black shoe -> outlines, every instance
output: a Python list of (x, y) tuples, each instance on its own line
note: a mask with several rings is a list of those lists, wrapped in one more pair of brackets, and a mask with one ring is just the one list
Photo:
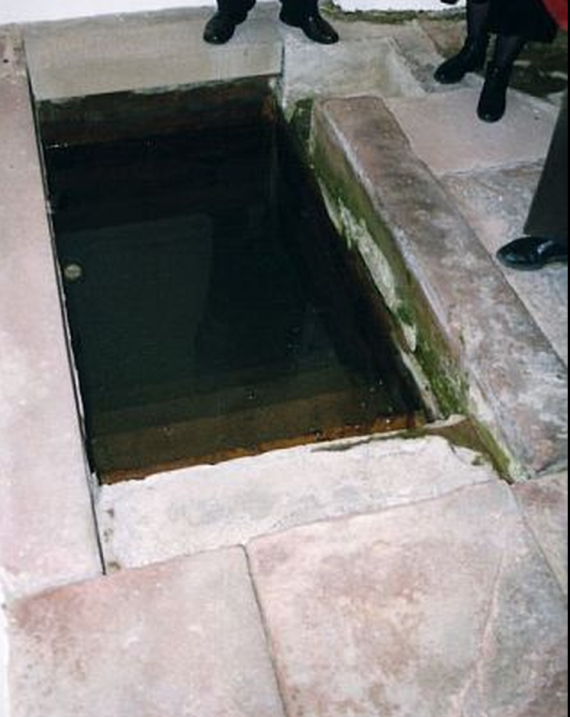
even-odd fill
[(338, 43), (340, 38), (336, 30), (317, 12), (298, 20), (288, 17), (286, 13), (282, 10), (280, 18), (283, 23), (289, 26), (301, 29), (308, 38), (317, 44), (330, 45)]
[(478, 108), (478, 115), (481, 120), (488, 123), (495, 123), (500, 121), (504, 117), (507, 106), (507, 94), (512, 72), (512, 67), (502, 68), (492, 64), (488, 68), (485, 84), (481, 96)]
[(490, 37), (486, 36), (482, 39), (476, 40), (468, 40), (459, 54), (443, 63), (437, 70), (435, 74), (435, 79), (440, 83), (446, 85), (456, 84), (462, 81), (468, 73), (474, 72), (482, 70), (485, 66)]
[(217, 12), (210, 20), (207, 24), (204, 33), (204, 40), (208, 43), (214, 45), (223, 45), (230, 41), (234, 36), (237, 25), (241, 24), (246, 18), (236, 20), (233, 16), (223, 12)]
[(549, 265), (556, 264), (568, 264), (568, 247), (551, 239), (535, 237), (523, 237), (503, 247), (497, 254), (499, 261), (508, 268), (524, 271), (534, 271), (542, 269)]

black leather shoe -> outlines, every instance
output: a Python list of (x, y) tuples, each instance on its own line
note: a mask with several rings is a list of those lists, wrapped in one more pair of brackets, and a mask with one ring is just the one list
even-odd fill
[(237, 20), (231, 15), (221, 12), (217, 12), (210, 20), (207, 24), (204, 33), (204, 40), (208, 43), (214, 45), (223, 45), (230, 41), (233, 37), (237, 26), (246, 19), (245, 18)]
[(484, 87), (481, 96), (478, 108), (478, 115), (481, 120), (488, 123), (495, 123), (500, 121), (504, 117), (507, 106), (507, 94), (512, 72), (512, 68), (501, 68), (495, 65), (490, 65), (488, 70)]
[(308, 38), (317, 44), (330, 45), (338, 43), (340, 38), (337, 32), (318, 12), (298, 20), (288, 17), (286, 13), (282, 10), (280, 18), (283, 23), (289, 26), (301, 29)]
[(485, 67), (489, 42), (489, 37), (485, 36), (482, 40), (468, 40), (459, 54), (443, 63), (437, 70), (435, 74), (435, 79), (440, 83), (446, 85), (456, 84), (462, 81), (468, 73), (475, 72), (481, 70)]
[(535, 237), (524, 237), (507, 245), (500, 250), (497, 255), (500, 262), (508, 268), (524, 271), (534, 271), (542, 269), (549, 265), (556, 264), (568, 264), (568, 247), (551, 239)]

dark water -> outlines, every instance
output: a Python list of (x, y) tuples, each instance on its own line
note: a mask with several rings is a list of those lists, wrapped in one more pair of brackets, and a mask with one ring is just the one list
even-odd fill
[(394, 357), (394, 350), (372, 317), (367, 298), (350, 279), (340, 244), (313, 189), (311, 176), (299, 163), (284, 131), (275, 122), (263, 121), (253, 126), (88, 146), (47, 150), (46, 158), (59, 258), (65, 280), (66, 298), (86, 415), (89, 449), (94, 468), (105, 482), (140, 476), (175, 466), (217, 461), (270, 448), (361, 433), (406, 423), (419, 406)]

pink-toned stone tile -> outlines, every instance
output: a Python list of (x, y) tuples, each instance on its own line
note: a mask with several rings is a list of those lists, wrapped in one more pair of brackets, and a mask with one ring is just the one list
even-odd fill
[(289, 717), (563, 717), (567, 716), (566, 605), (562, 593), (524, 524), (508, 486), (497, 484), (473, 487), (431, 502), (305, 528), (254, 542), (250, 548), (252, 569), (271, 638)]
[(568, 473), (563, 473), (516, 486), (515, 493), (527, 520), (529, 526), (548, 560), (564, 591), (568, 594)]
[(284, 717), (259, 613), (249, 577), (244, 551), (236, 549), (172, 562), (141, 571), (132, 571), (70, 587), (14, 604), (11, 610), (11, 662), (10, 673), (11, 717)]
[(88, 475), (65, 335), (28, 83), (17, 35), (0, 33), (0, 403), (0, 579), (9, 597), (33, 593), (58, 585), (95, 576), (102, 573), (88, 483)]

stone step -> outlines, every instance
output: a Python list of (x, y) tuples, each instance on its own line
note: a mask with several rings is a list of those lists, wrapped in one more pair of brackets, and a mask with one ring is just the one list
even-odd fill
[(270, 534), (308, 523), (435, 498), (466, 486), (497, 480), (495, 472), (475, 452), (454, 447), (441, 437), (412, 439), (363, 439), (297, 448), (213, 466), (204, 466), (150, 477), (143, 482), (131, 482), (102, 487), (97, 502), (98, 519), (108, 570), (137, 567), (184, 555), (246, 543), (257, 536)]
[[(453, 389), (456, 401), (485, 425), (509, 459), (512, 478), (521, 479), (563, 469), (568, 461), (567, 369), (460, 212), (428, 164), (436, 164), (441, 156), (448, 157), (438, 171), (460, 171), (470, 163), (452, 164), (456, 153), (441, 150), (448, 142), (449, 133), (438, 134), (437, 113), (432, 117), (429, 110), (440, 103), (451, 112), (452, 101), (440, 95), (424, 100), (391, 100), (389, 104), (407, 129), (407, 135), (387, 105), (377, 98), (334, 99), (317, 105), (314, 134), (315, 160), (330, 200), (329, 205), (341, 230), (358, 248), (389, 307), (402, 326), (407, 345), (407, 360), (421, 379), (421, 370), (429, 372), (441, 402), (451, 399), (442, 388)], [(535, 136), (542, 136), (542, 151), (546, 152), (548, 128), (552, 128), (555, 110), (545, 109), (543, 117), (545, 125)], [(491, 142), (488, 162), (506, 161)], [(420, 132), (423, 125), (436, 128), (431, 141)], [(526, 161), (534, 150), (520, 149)], [(465, 101), (461, 93), (452, 93), (462, 105)]]

